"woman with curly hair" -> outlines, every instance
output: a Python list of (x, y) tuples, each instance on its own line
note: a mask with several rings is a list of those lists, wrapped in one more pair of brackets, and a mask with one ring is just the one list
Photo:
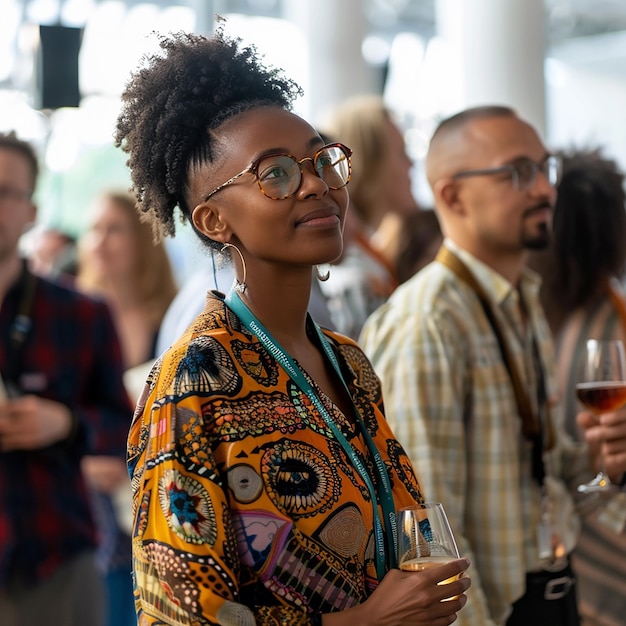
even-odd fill
[[(626, 211), (625, 174), (614, 160), (605, 156), (600, 149), (573, 149), (562, 154), (563, 171), (554, 212), (552, 244), (545, 251), (532, 253), (531, 265), (544, 278), (540, 296), (555, 339), (557, 373), (564, 409), (564, 426), (573, 439), (580, 440), (582, 436), (576, 418), (579, 409), (576, 388), (579, 366), (585, 354), (587, 339), (619, 339), (626, 342), (626, 302), (623, 285), (626, 268)], [(603, 506), (593, 506), (598, 503), (587, 498), (581, 501), (581, 532), (571, 561), (576, 572), (579, 609), (585, 626), (618, 626), (624, 624), (626, 605), (626, 493), (620, 493), (604, 499)]]
[(177, 207), (207, 247), (232, 257), (238, 281), (228, 295), (209, 293), (204, 311), (153, 367), (136, 410), (129, 438), (128, 462), (134, 490), (133, 552), (136, 601), (140, 624), (287, 624), (451, 624), (466, 601), (467, 577), (441, 587), (436, 583), (461, 574), (469, 565), (464, 558), (424, 572), (398, 571), (394, 552), (395, 509), (423, 499), (407, 457), (384, 421), (379, 383), (368, 361), (353, 340), (320, 328), (307, 313), (314, 268), (340, 256), (350, 174), (350, 149), (340, 144), (325, 144), (311, 125), (289, 111), (299, 88), (279, 71), (265, 67), (255, 51), (219, 32), (211, 38), (183, 34), (161, 39), (161, 53), (148, 57), (126, 86), (115, 139), (127, 152), (139, 205), (160, 234), (174, 235)]

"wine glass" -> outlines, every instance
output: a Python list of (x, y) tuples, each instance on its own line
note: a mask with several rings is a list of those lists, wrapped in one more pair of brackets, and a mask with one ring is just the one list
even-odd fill
[[(586, 353), (581, 365), (580, 373), (576, 387), (577, 398), (585, 408), (597, 415), (619, 409), (626, 404), (626, 362), (623, 342), (619, 340), (604, 340), (588, 339), (586, 346)], [(618, 488), (612, 484), (604, 469), (602, 461), (602, 467), (596, 476), (589, 482), (577, 486), (580, 493), (614, 492)]]
[[(398, 562), (400, 570), (409, 571), (420, 571), (445, 564), (460, 557), (456, 542), (442, 504), (435, 502), (411, 505), (398, 510)], [(457, 574), (438, 583), (446, 584), (458, 579), (462, 574)]]

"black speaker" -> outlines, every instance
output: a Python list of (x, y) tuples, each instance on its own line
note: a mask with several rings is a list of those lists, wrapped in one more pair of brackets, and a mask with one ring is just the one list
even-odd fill
[(37, 80), (37, 98), (36, 107), (42, 109), (54, 109), (62, 107), (78, 107), (80, 102), (79, 79), (79, 66), (78, 59), (83, 33), (83, 28), (68, 27), (57, 25), (39, 25), (40, 41)]

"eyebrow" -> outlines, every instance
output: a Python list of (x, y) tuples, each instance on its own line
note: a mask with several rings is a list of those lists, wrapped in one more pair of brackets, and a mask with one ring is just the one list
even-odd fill
[(313, 136), (309, 141), (307, 144), (308, 149), (309, 148), (313, 148), (317, 146), (318, 145), (322, 146), (326, 145), (323, 139), (319, 136)]
[[(522, 161), (535, 161), (527, 155), (518, 155), (506, 161), (503, 165), (511, 165), (517, 162)], [(546, 151), (537, 163), (541, 163), (547, 159), (548, 157), (553, 155), (553, 153)]]

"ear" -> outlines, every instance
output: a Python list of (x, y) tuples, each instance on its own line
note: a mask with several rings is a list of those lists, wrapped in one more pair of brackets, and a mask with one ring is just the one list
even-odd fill
[(232, 232), (230, 228), (223, 219), (218, 209), (210, 203), (206, 202), (195, 207), (192, 212), (192, 220), (193, 224), (198, 230), (211, 239), (223, 243), (230, 240), (232, 236)]
[(433, 193), (436, 206), (444, 209), (445, 211), (461, 215), (465, 213), (465, 206), (460, 191), (460, 186), (457, 180), (448, 177), (438, 180), (433, 187)]

